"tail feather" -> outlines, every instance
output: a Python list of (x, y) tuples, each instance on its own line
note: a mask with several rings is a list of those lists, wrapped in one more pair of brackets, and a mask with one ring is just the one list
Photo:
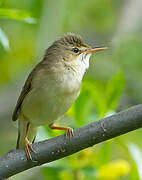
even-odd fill
[[(28, 121), (22, 120), (24, 119), (19, 119), (18, 122), (18, 135), (16, 149), (23, 148), (25, 147), (25, 140), (27, 127)], [(38, 128), (33, 126), (30, 124), (29, 127), (27, 137), (30, 143), (33, 143), (35, 140)]]
[(19, 149), (19, 145), (20, 137), (20, 131), (18, 129), (18, 136), (17, 140), (16, 149)]

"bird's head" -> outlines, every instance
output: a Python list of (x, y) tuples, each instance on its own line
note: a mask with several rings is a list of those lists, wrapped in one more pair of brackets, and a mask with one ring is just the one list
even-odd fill
[(104, 47), (94, 47), (94, 48), (84, 43), (82, 38), (81, 37), (81, 36), (73, 34), (74, 33), (68, 33), (60, 39), (54, 42), (47, 50), (46, 54), (48, 57), (51, 56), (53, 56), (52, 57), (51, 61), (60, 62), (62, 61), (64, 63), (68, 66), (72, 67), (76, 67), (75, 66), (79, 69), (82, 69), (84, 72), (89, 66), (89, 59), (92, 54), (99, 51), (105, 50), (108, 48)]

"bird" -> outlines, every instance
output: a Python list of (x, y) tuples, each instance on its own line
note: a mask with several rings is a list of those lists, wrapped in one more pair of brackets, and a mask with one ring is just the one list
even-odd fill
[(18, 133), (17, 144), (16, 149), (24, 148), (28, 159), (32, 160), (31, 151), (35, 152), (32, 146), (35, 140), (36, 135), (39, 127), (41, 126), (48, 125), (52, 129), (64, 130), (69, 137), (73, 136), (73, 129), (70, 127), (61, 127), (55, 125), (56, 121), (62, 118), (75, 101), (79, 95), (81, 86), (82, 80), (86, 71), (89, 67), (89, 60), (92, 54), (99, 51), (106, 50), (106, 47), (94, 47), (94, 48), (89, 45), (85, 44), (81, 36), (73, 33), (67, 33), (62, 37), (57, 40), (46, 50), (43, 58), (34, 68), (29, 75), (23, 87), (12, 116), (12, 120), (14, 121), (18, 120)]

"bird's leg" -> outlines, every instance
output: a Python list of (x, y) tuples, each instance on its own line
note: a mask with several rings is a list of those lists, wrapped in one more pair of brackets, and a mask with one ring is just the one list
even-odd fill
[(32, 160), (32, 156), (31, 155), (30, 150), (35, 153), (34, 149), (33, 148), (31, 143), (29, 142), (28, 137), (28, 133), (30, 125), (29, 121), (26, 128), (25, 142), (25, 151), (27, 155), (27, 157), (31, 160)]
[(70, 137), (74, 136), (73, 135), (73, 129), (69, 127), (63, 127), (55, 126), (54, 123), (50, 124), (49, 126), (51, 129), (64, 130), (66, 131), (66, 135), (68, 135)]

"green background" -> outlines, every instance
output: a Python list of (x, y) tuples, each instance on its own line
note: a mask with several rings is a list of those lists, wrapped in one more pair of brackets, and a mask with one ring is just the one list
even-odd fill
[[(12, 123), (11, 116), (21, 89), (27, 76), (31, 70), (42, 58), (46, 49), (52, 42), (60, 37), (67, 32), (73, 32), (79, 34), (84, 38), (85, 42), (93, 46), (108, 46), (108, 51), (97, 53), (91, 57), (89, 69), (84, 77), (80, 95), (63, 120), (59, 125), (66, 125), (77, 128), (135, 105), (141, 103), (142, 99), (142, 26), (141, 16), (142, 14), (142, 2), (138, 0), (133, 0), (129, 1), (125, 0), (61, 0), (57, 1), (53, 0), (26, 0), (22, 1), (16, 0), (0, 0), (0, 155), (2, 155), (10, 150), (15, 148), (17, 133), (16, 123)], [(14, 176), (10, 179), (15, 180), (21, 179), (24, 180), (55, 180), (64, 180), (68, 179), (75, 180), (138, 180), (142, 179), (141, 167), (142, 157), (142, 129), (138, 130), (116, 138), (87, 149), (81, 152), (49, 164), (29, 170)], [(56, 136), (63, 133), (56, 131), (52, 131), (47, 127), (41, 127), (37, 137), (37, 141)]]

